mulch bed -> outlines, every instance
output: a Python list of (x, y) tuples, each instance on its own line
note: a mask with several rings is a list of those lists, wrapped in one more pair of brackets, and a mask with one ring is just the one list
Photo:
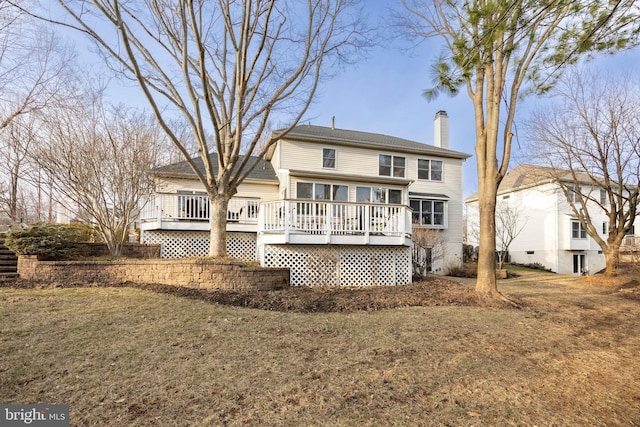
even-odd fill
[(470, 306), (511, 308), (511, 304), (488, 299), (476, 293), (473, 287), (462, 285), (446, 279), (433, 277), (426, 280), (408, 285), (393, 286), (345, 287), (291, 287), (286, 289), (273, 291), (259, 291), (207, 290), (157, 284), (122, 283), (108, 285), (96, 283), (83, 284), (75, 283), (39, 283), (19, 279), (13, 282), (8, 282), (0, 285), (21, 288), (62, 288), (85, 287), (129, 287), (174, 295), (219, 304), (284, 312), (312, 313), (317, 312), (341, 312), (372, 311), (414, 306)]

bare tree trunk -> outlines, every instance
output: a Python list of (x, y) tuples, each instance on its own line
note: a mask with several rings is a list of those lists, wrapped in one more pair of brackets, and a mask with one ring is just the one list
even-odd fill
[(18, 192), (18, 188), (19, 170), (17, 165), (15, 168), (11, 170), (10, 175), (9, 203), (9, 216), (12, 221), (19, 221), (18, 214), (17, 204)]
[(496, 194), (497, 190), (493, 184), (486, 183), (486, 188), (482, 191), (479, 200), (480, 220), (480, 233), (478, 263), (478, 273), (476, 285), (476, 291), (484, 294), (490, 296), (502, 298), (497, 288), (496, 273), (496, 250), (495, 227)]
[(620, 249), (619, 246), (613, 245), (609, 245), (606, 251), (604, 251), (606, 266), (605, 273), (607, 276), (611, 276), (615, 275), (619, 267), (619, 257), (620, 259), (619, 253)]
[(210, 195), (211, 203), (211, 221), (209, 253), (209, 256), (216, 257), (226, 257), (226, 226), (227, 222), (226, 220), (229, 198), (226, 194), (217, 194), (213, 196)]

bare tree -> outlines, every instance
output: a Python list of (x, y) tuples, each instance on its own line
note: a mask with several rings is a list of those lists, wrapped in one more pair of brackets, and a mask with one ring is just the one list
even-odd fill
[(40, 25), (24, 10), (16, 6), (24, 5), (21, 0), (14, 2), (0, 1), (0, 129), (5, 128), (16, 117), (39, 110), (55, 102), (60, 93), (61, 83), (65, 78), (69, 63), (73, 56), (59, 41), (52, 32)]
[(420, 227), (413, 227), (412, 233), (413, 249), (413, 271), (415, 275), (425, 277), (430, 272), (435, 263), (443, 260), (447, 254), (447, 240), (442, 230)]
[(53, 178), (51, 182), (65, 207), (71, 209), (81, 221), (94, 225), (112, 254), (119, 255), (127, 234), (128, 226), (135, 221), (140, 211), (142, 198), (152, 190), (152, 184), (148, 176), (149, 170), (156, 165), (162, 149), (162, 142), (165, 136), (152, 118), (120, 106), (111, 107), (101, 104), (101, 98), (97, 97), (78, 104), (73, 108), (60, 108), (53, 111), (45, 118), (46, 130), (35, 152), (40, 166)]
[(498, 291), (495, 272), (496, 262), (496, 230), (495, 217), (497, 189), (508, 170), (511, 153), (514, 121), (518, 98), (530, 91), (543, 91), (548, 89), (564, 65), (576, 61), (582, 53), (598, 50), (614, 51), (636, 43), (639, 6), (635, 0), (624, 0), (609, 2), (547, 0), (521, 0), (502, 2), (480, 0), (470, 1), (442, 0), (402, 0), (406, 13), (398, 17), (398, 24), (412, 36), (420, 40), (435, 37), (445, 42), (446, 52), (435, 65), (435, 87), (424, 93), (430, 99), (444, 91), (455, 95), (464, 86), (474, 106), (476, 141), (475, 149), (478, 173), (480, 224), (480, 246), (476, 290), (491, 297), (505, 299)]
[(496, 226), (497, 256), (498, 261), (497, 268), (502, 270), (505, 259), (511, 245), (522, 231), (526, 225), (527, 220), (524, 216), (521, 208), (514, 206), (507, 202), (503, 201), (497, 205), (496, 214)]
[(28, 214), (24, 209), (19, 209), (19, 205), (25, 205), (20, 201), (22, 188), (26, 183), (25, 178), (28, 174), (31, 167), (29, 155), (29, 150), (35, 139), (38, 125), (35, 118), (32, 114), (24, 114), (15, 117), (4, 129), (0, 130), (0, 160), (0, 173), (6, 177), (6, 186), (8, 190), (5, 197), (0, 197), (1, 208), (9, 217), (13, 221), (25, 221)]
[[(206, 190), (211, 203), (210, 256), (226, 256), (226, 215), (229, 199), (237, 192), (237, 188), (273, 144), (289, 132), (299, 121), (310, 105), (322, 76), (347, 61), (353, 60), (367, 43), (363, 28), (364, 18), (353, 8), (355, 0), (310, 0), (306, 1), (240, 0), (195, 1), (171, 0), (131, 2), (122, 0), (58, 0), (68, 16), (57, 22), (78, 29), (94, 40), (114, 70), (137, 82), (162, 128), (182, 154)], [(196, 168), (196, 157), (185, 147), (168, 119), (177, 112), (183, 116), (197, 145), (197, 155), (203, 160), (204, 170)], [(270, 124), (274, 118), (286, 123), (276, 135), (268, 137)]]
[[(640, 82), (636, 76), (629, 75), (613, 78), (609, 75), (597, 75), (584, 71), (575, 71), (566, 74), (555, 90), (556, 101), (550, 106), (534, 113), (526, 131), (530, 139), (536, 142), (532, 149), (546, 165), (550, 165), (549, 174), (560, 187), (573, 213), (589, 236), (595, 240), (605, 254), (607, 274), (615, 274), (618, 267), (620, 247), (625, 236), (631, 228), (637, 216), (640, 193)], [(607, 217), (606, 238), (600, 234), (601, 224), (594, 221), (602, 213)]]

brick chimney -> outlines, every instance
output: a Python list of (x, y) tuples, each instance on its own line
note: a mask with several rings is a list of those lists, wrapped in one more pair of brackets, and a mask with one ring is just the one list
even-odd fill
[(436, 113), (434, 121), (434, 146), (442, 148), (449, 149), (449, 131), (448, 116), (446, 111), (441, 110)]

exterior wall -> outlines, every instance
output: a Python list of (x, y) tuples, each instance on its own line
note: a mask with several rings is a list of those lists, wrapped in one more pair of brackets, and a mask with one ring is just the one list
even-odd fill
[[(209, 231), (179, 231), (157, 230), (148, 230), (143, 233), (141, 237), (144, 243), (161, 244), (160, 257), (166, 258), (205, 257), (209, 252)], [(256, 233), (227, 232), (227, 252), (230, 257), (243, 260), (252, 261), (257, 259), (256, 252)]]
[[(395, 152), (376, 149), (369, 149), (336, 145), (283, 140), (278, 145), (278, 166), (281, 179), (281, 195), (283, 187), (287, 188), (287, 198), (296, 198), (296, 182), (320, 182), (328, 184), (341, 184), (349, 186), (349, 201), (356, 201), (355, 191), (357, 186), (383, 187), (403, 190), (403, 203), (409, 205), (409, 192), (448, 195), (446, 212), (447, 224), (443, 231), (447, 243), (443, 259), (437, 260), (434, 266), (434, 272), (445, 273), (448, 267), (462, 264), (463, 224), (462, 175), (462, 160)], [(403, 182), (397, 185), (389, 184), (371, 184), (330, 179), (331, 173), (365, 176), (375, 178), (379, 177), (378, 154), (387, 154), (405, 157), (406, 179), (415, 181), (407, 188)], [(418, 159), (441, 160), (443, 164), (443, 181), (418, 180)], [(305, 171), (327, 174), (327, 178), (315, 179), (292, 177), (287, 174), (286, 169), (300, 169), (303, 164)], [(336, 150), (336, 169), (322, 168), (322, 148), (331, 148)]]
[[(422, 156), (408, 156), (408, 163), (409, 179), (415, 180), (409, 187), (410, 192), (441, 194), (448, 196), (446, 208), (447, 226), (443, 229), (444, 239), (447, 243), (442, 260), (437, 260), (434, 264), (434, 272), (446, 274), (449, 267), (462, 265), (463, 224), (464, 220), (463, 214), (462, 183), (462, 161), (457, 159), (451, 159)], [(434, 159), (443, 161), (443, 181), (425, 181), (417, 179), (417, 159)]]
[(249, 289), (268, 290), (285, 288), (289, 283), (289, 272), (287, 268), (271, 269), (244, 266), (239, 263), (222, 263), (211, 260), (121, 260), (112, 262), (102, 261), (39, 261), (36, 256), (20, 256), (18, 262), (18, 271), (22, 279), (51, 283), (59, 282), (70, 283), (90, 283), (95, 282), (106, 285), (129, 282), (140, 283), (148, 283), (208, 289)]
[(381, 285), (401, 285), (411, 283), (411, 251), (409, 247), (359, 246), (345, 246), (333, 245), (329, 246), (311, 245), (266, 245), (261, 248), (261, 264), (266, 267), (288, 267), (291, 272), (290, 280), (292, 285), (322, 286), (358, 286)]
[[(589, 274), (593, 274), (603, 269), (605, 265), (605, 260), (600, 248), (592, 238), (580, 239), (572, 239), (571, 221), (575, 218), (563, 194), (555, 184), (547, 184), (508, 193), (508, 198), (504, 198), (507, 194), (498, 195), (498, 203), (508, 203), (512, 206), (519, 206), (521, 218), (525, 223), (524, 228), (510, 246), (509, 253), (512, 262), (524, 264), (538, 263), (555, 272), (562, 274), (573, 274), (573, 255), (586, 254), (586, 268)], [(470, 244), (477, 245), (477, 239), (474, 235), (478, 222), (478, 202), (467, 203), (467, 215), (469, 239)], [(588, 209), (600, 235), (605, 237), (602, 233), (601, 224), (607, 220), (602, 210), (595, 204), (589, 204)]]
[[(261, 183), (254, 181), (246, 181), (238, 186), (238, 191), (235, 197), (253, 197), (262, 199), (264, 201), (278, 200), (278, 184), (267, 182)], [(159, 178), (156, 181), (156, 191), (160, 193), (175, 193), (178, 191), (204, 191), (204, 186), (196, 179)]]

